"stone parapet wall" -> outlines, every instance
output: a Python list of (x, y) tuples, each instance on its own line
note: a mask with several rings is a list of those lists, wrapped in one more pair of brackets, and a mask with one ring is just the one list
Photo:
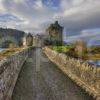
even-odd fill
[(45, 53), (51, 61), (58, 65), (59, 68), (68, 76), (73, 80), (80, 86), (88, 92), (89, 94), (94, 96), (94, 98), (97, 98), (95, 99), (100, 100), (100, 67), (99, 67), (92, 65), (87, 64), (89, 63), (84, 62), (84, 61), (69, 57), (67, 55), (60, 53), (57, 52), (47, 47), (45, 47), (44, 50)]
[(21, 69), (21, 68), (28, 56), (29, 48), (25, 48), (27, 49), (23, 49), (22, 51), (19, 51), (6, 58), (2, 59), (0, 62), (0, 100), (10, 100), (11, 98), (12, 93), (16, 82), (17, 80), (17, 78)]

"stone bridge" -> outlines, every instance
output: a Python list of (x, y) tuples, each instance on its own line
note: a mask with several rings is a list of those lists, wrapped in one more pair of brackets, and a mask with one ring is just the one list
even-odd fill
[[(56, 65), (53, 61), (53, 59), (51, 63), (50, 52), (50, 50), (48, 53), (47, 49), (36, 48), (30, 47), (32, 48), (26, 48), (19, 52), (17, 52), (9, 57), (5, 58), (6, 59), (1, 60), (0, 67), (0, 100), (93, 100), (97, 99), (92, 97), (89, 93), (84, 90), (86, 89), (82, 89), (81, 86), (78, 86), (75, 81), (74, 81)], [(98, 98), (97, 98), (98, 100), (100, 99)]]

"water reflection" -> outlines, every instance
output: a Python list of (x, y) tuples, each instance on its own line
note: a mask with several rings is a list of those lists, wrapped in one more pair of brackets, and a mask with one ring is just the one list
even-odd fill
[(94, 65), (100, 66), (100, 60), (89, 60), (88, 63)]
[(0, 52), (4, 51), (6, 49), (4, 48), (0, 48)]

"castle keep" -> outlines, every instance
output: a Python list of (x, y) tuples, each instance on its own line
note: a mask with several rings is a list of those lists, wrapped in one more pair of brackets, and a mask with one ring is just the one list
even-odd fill
[(50, 25), (47, 29), (46, 31), (47, 35), (48, 33), (49, 41), (52, 41), (52, 43), (57, 44), (62, 44), (63, 40), (63, 27), (59, 25), (58, 21), (55, 21), (55, 23)]

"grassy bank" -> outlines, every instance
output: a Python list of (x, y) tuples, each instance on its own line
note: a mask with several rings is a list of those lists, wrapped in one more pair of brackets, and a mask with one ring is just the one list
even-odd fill
[(70, 50), (74, 48), (73, 46), (53, 46), (52, 49), (60, 53), (66, 53), (70, 51)]
[[(77, 54), (77, 52), (75, 52), (75, 47), (73, 46), (51, 46), (50, 48), (60, 53), (62, 53), (66, 54), (70, 56), (72, 56), (76, 58), (78, 57)], [(87, 51), (82, 58), (85, 60), (100, 60), (100, 53), (91, 53), (88, 51)]]
[(14, 54), (14, 53), (22, 51), (24, 48), (20, 47), (22, 48), (10, 48), (5, 50), (1, 52), (0, 53), (0, 59), (7, 57)]

